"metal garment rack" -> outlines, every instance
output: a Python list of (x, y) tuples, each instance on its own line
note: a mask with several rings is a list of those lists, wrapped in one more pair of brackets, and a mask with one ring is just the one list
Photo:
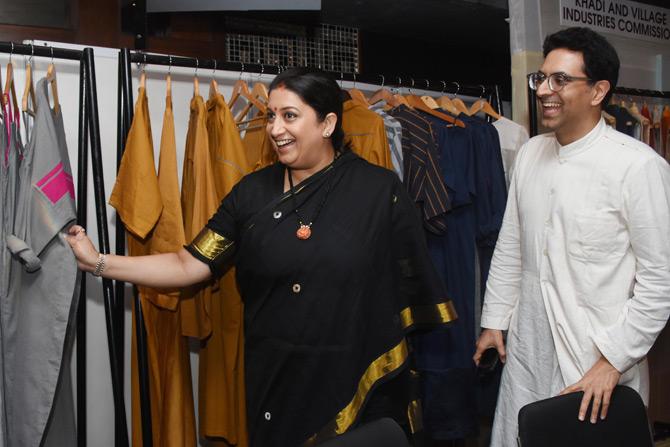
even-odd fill
[[(119, 52), (119, 104), (117, 120), (118, 127), (117, 154), (117, 169), (123, 154), (126, 139), (132, 122), (134, 104), (132, 90), (131, 63), (172, 67), (181, 67), (199, 69), (235, 71), (259, 74), (278, 74), (286, 67), (221, 61), (213, 59), (206, 59), (145, 53), (138, 51), (132, 51), (126, 48)], [(416, 80), (408, 76), (360, 75), (333, 73), (333, 78), (339, 81), (350, 81), (390, 87), (417, 89), (453, 94), (459, 93), (477, 97), (486, 97), (496, 111), (502, 114), (502, 106), (498, 86), (464, 85), (454, 82), (420, 79)], [(135, 333), (137, 344), (142, 430), (142, 441), (144, 446), (152, 446), (152, 433), (149, 377), (148, 372), (148, 354), (146, 340), (146, 333), (140, 300), (135, 292), (134, 303), (136, 322)], [(125, 233), (123, 225), (117, 217), (116, 254), (125, 254)], [(119, 301), (123, 296), (123, 283), (116, 282), (116, 291)], [(456, 91), (447, 92), (447, 87), (454, 87), (458, 87)]]
[[(500, 103), (498, 85), (479, 85), (463, 84), (453, 81), (410, 77), (409, 75), (358, 74), (334, 72), (330, 72), (335, 80), (340, 81), (358, 82), (388, 87), (423, 90), (439, 92), (446, 94), (460, 94), (469, 96), (493, 98), (492, 106), (496, 108)], [(198, 69), (233, 71), (244, 73), (267, 74), (277, 74), (289, 68), (284, 66), (230, 62), (221, 60), (146, 53), (124, 49), (122, 52), (129, 51), (129, 63), (179, 67)]]
[[(80, 61), (80, 71), (78, 155), (77, 214), (77, 222), (85, 228), (87, 221), (88, 144), (90, 139), (99, 250), (104, 253), (109, 253), (109, 243), (101, 150), (101, 144), (97, 97), (94, 56), (93, 49), (76, 50), (9, 42), (0, 42), (0, 52), (5, 53), (49, 58), (54, 59)], [(112, 306), (113, 286), (110, 280), (102, 279), (104, 300), (115, 414), (115, 446), (120, 447), (128, 446), (128, 438), (123, 395), (122, 371), (118, 367), (119, 358), (123, 351), (114, 341), (115, 328), (112, 316)], [(77, 366), (77, 446), (82, 447), (86, 445), (86, 307), (86, 275), (81, 275), (81, 283), (78, 309), (76, 314)]]
[[(614, 95), (637, 96), (655, 98), (665, 98), (670, 99), (670, 91), (663, 91), (639, 89), (622, 87), (615, 88), (613, 93)], [(528, 103), (530, 132), (529, 133), (531, 137), (538, 135), (538, 120), (537, 97), (536, 92), (529, 87), (527, 87), (528, 95)]]

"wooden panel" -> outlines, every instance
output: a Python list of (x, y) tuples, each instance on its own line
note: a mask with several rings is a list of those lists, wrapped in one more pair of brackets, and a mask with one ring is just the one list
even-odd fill
[[(132, 36), (122, 35), (120, 29), (120, 13), (118, 0), (75, 0), (71, 2), (72, 6), (70, 17), (71, 25), (69, 29), (43, 26), (0, 24), (0, 40), (18, 42), (24, 40), (46, 40), (95, 46), (116, 47), (124, 45), (128, 46), (133, 44)], [(27, 8), (35, 2), (29, 2), (21, 3), (21, 7), (26, 9), (21, 13), (32, 12)]]
[(0, 23), (23, 26), (62, 28), (71, 28), (72, 24), (70, 17), (70, 6), (71, 0), (2, 0), (0, 3)]

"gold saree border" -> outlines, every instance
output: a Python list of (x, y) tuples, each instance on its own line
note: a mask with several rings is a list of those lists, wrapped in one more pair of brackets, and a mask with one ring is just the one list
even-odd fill
[(408, 346), (404, 337), (399, 343), (390, 350), (382, 354), (370, 364), (359, 381), (357, 390), (351, 401), (318, 433), (309, 438), (302, 446), (307, 447), (313, 446), (326, 439), (345, 433), (355, 421), (369, 393), (376, 382), (400, 368), (406, 361), (408, 357)]
[(411, 434), (414, 434), (423, 430), (423, 423), (422, 408), (420, 398), (412, 401), (408, 404), (407, 411), (407, 415), (410, 427)]
[(428, 305), (410, 306), (401, 311), (400, 316), (403, 329), (406, 329), (415, 325), (431, 325), (448, 323), (457, 319), (457, 314), (453, 302), (450, 300), (442, 303)]
[(228, 250), (235, 242), (222, 236), (210, 229), (205, 227), (190, 244), (198, 253), (211, 262), (221, 254)]

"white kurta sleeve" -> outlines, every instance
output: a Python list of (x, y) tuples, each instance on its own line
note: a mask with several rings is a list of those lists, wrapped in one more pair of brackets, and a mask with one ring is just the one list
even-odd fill
[(631, 169), (624, 179), (623, 187), (624, 203), (623, 215), (627, 225), (632, 250), (636, 259), (635, 281), (632, 296), (625, 304), (614, 324), (604, 328), (594, 335), (594, 341), (600, 351), (615, 368), (622, 373), (626, 371), (647, 354), (659, 334), (665, 326), (670, 314), (670, 168), (666, 162), (659, 157), (648, 158), (638, 169)]
[(517, 190), (517, 176), (515, 171), (512, 178), (504, 216), (490, 267), (481, 319), (481, 328), (507, 330), (515, 307), (520, 295), (522, 266), (521, 260), (520, 233)]

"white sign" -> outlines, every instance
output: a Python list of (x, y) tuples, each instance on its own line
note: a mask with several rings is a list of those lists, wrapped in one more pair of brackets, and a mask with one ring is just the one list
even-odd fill
[(640, 39), (657, 42), (670, 43), (670, 9), (662, 8), (627, 0), (560, 0), (560, 24), (563, 25), (588, 27), (594, 30), (615, 34), (630, 38)]

